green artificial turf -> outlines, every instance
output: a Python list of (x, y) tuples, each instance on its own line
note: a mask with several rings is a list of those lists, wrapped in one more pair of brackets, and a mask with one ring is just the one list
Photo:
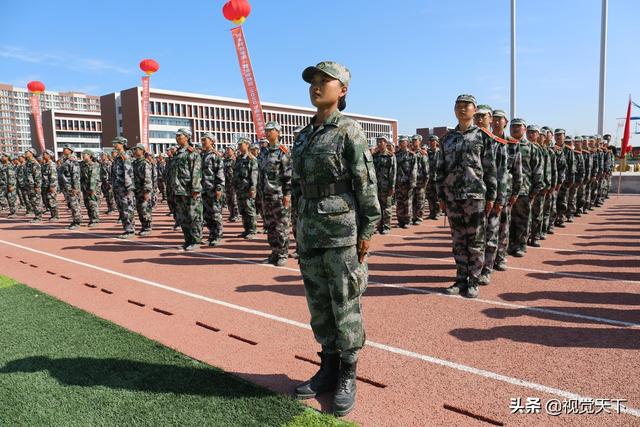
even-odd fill
[(0, 426), (213, 426), (222, 425), (245, 426), (306, 426), (349, 425), (330, 416), (319, 413), (286, 396), (276, 394), (187, 357), (146, 338), (82, 311), (0, 275)]

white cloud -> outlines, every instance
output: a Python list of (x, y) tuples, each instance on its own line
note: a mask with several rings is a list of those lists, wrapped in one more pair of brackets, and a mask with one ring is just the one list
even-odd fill
[(31, 63), (43, 64), (49, 66), (67, 68), (75, 71), (98, 72), (113, 72), (121, 74), (129, 74), (134, 72), (133, 68), (131, 69), (120, 67), (103, 60), (92, 58), (82, 58), (65, 53), (53, 52), (48, 53), (32, 51), (28, 51), (24, 48), (12, 46), (0, 46), (0, 58), (11, 59)]

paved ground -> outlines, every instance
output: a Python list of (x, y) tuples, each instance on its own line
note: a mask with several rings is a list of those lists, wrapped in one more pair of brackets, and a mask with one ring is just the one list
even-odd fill
[[(541, 249), (530, 248), (526, 258), (509, 260), (510, 271), (494, 274), (493, 281), (476, 300), (445, 296), (439, 291), (450, 284), (455, 271), (451, 255), (449, 230), (440, 219), (406, 230), (394, 229), (391, 235), (375, 237), (370, 264), (370, 285), (363, 299), (368, 341), (359, 365), (358, 408), (347, 418), (365, 425), (564, 425), (640, 425), (640, 363), (640, 196), (613, 196), (605, 205), (546, 239)], [(198, 359), (285, 394), (316, 371), (317, 347), (308, 326), (308, 314), (297, 263), (292, 259), (283, 269), (259, 263), (269, 254), (265, 237), (249, 242), (235, 237), (240, 231), (240, 224), (224, 224), (227, 237), (221, 247), (188, 254), (178, 249), (182, 237), (171, 229), (164, 205), (159, 207), (152, 236), (125, 241), (113, 238), (121, 232), (111, 215), (96, 229), (65, 230), (65, 222), (36, 224), (0, 218), (0, 272)], [(600, 415), (545, 415), (547, 402), (570, 404), (580, 398), (593, 398), (595, 402), (582, 404), (583, 411), (601, 410)], [(510, 401), (519, 397), (524, 406), (529, 398), (541, 398), (541, 414), (511, 414)], [(626, 399), (622, 414), (615, 414), (616, 404), (594, 399)], [(330, 398), (309, 402), (317, 408), (330, 409)]]

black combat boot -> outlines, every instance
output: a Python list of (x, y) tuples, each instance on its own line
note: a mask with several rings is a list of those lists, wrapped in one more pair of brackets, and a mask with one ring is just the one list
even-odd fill
[(296, 398), (301, 400), (305, 399), (309, 399), (326, 392), (335, 390), (338, 379), (338, 374), (340, 361), (339, 354), (326, 354), (322, 352), (317, 353), (321, 359), (321, 366), (317, 373), (309, 380), (299, 385), (295, 390)]
[(334, 400), (334, 414), (340, 417), (344, 416), (351, 412), (355, 406), (356, 398), (356, 372), (357, 362), (350, 364), (341, 359), (340, 366), (340, 370), (337, 389)]

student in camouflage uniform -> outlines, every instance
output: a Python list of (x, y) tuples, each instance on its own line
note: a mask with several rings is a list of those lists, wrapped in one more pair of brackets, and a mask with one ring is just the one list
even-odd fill
[(41, 189), (42, 185), (42, 178), (40, 165), (36, 159), (37, 151), (33, 148), (29, 148), (25, 153), (25, 158), (26, 160), (23, 166), (25, 197), (34, 214), (34, 218), (30, 222), (38, 223), (42, 221)]
[(229, 222), (237, 222), (239, 218), (237, 203), (236, 192), (233, 182), (235, 171), (236, 154), (232, 146), (227, 146), (225, 150), (224, 163), (225, 183), (226, 181), (225, 192), (225, 204), (229, 212)]
[(102, 152), (100, 156), (101, 157), (100, 166), (100, 185), (102, 192), (107, 204), (107, 210), (106, 214), (110, 214), (115, 210), (113, 192), (111, 178), (112, 163), (109, 156), (106, 152)]
[(551, 168), (548, 151), (543, 147), (541, 143), (543, 136), (540, 128), (536, 125), (529, 125), (527, 128), (527, 139), (531, 141), (532, 145), (532, 151), (536, 152), (535, 157), (538, 163), (533, 166), (541, 171), (542, 187), (538, 194), (532, 201), (530, 221), (531, 222), (527, 245), (533, 247), (540, 247), (538, 240), (541, 235), (545, 200), (547, 192), (551, 189), (552, 185), (551, 178)]
[(134, 159), (132, 163), (134, 182), (134, 186), (135, 202), (139, 220), (142, 228), (137, 235), (146, 236), (151, 234), (152, 230), (153, 200), (153, 175), (154, 166), (146, 155), (146, 148), (144, 144), (137, 144), (134, 149)]
[(396, 196), (396, 212), (399, 228), (409, 228), (410, 223), (413, 210), (412, 206), (413, 196), (413, 192), (417, 184), (418, 159), (414, 153), (408, 149), (409, 139), (407, 136), (401, 135), (399, 138), (399, 149), (396, 154), (397, 172), (395, 198)]
[(492, 210), (497, 196), (497, 178), (495, 154), (493, 147), (494, 141), (488, 134), (472, 123), (477, 109), (476, 99), (471, 95), (459, 95), (456, 100), (454, 110), (459, 124), (442, 139), (442, 156), (437, 166), (436, 179), (438, 194), (442, 210), (446, 210), (446, 214), (449, 220), (453, 242), (453, 253), (457, 268), (455, 283), (446, 289), (446, 293), (452, 295), (461, 294), (469, 298), (475, 298), (479, 295), (478, 282), (484, 263), (486, 217)]
[(167, 152), (167, 158), (165, 172), (165, 183), (167, 195), (167, 203), (169, 210), (166, 216), (172, 216), (174, 219), (174, 231), (180, 227), (177, 222), (175, 200), (173, 189), (168, 185), (169, 178), (173, 172), (172, 170), (174, 157), (176, 152), (180, 147), (178, 146), (176, 147), (171, 147)]
[(166, 167), (165, 154), (161, 153), (157, 155), (156, 162), (157, 185), (161, 196), (161, 202), (166, 201), (165, 172)]
[(411, 149), (415, 155), (417, 168), (416, 175), (416, 187), (414, 188), (412, 202), (412, 225), (420, 225), (423, 221), (426, 196), (426, 189), (429, 179), (429, 166), (428, 153), (422, 148), (422, 136), (418, 134), (411, 136)]
[(183, 247), (185, 251), (193, 251), (199, 249), (202, 237), (203, 210), (201, 193), (202, 189), (202, 162), (200, 156), (191, 145), (192, 131), (187, 128), (181, 128), (176, 133), (176, 138), (179, 148), (172, 158), (169, 177), (167, 181), (168, 188), (171, 188), (175, 199), (176, 219), (183, 232), (184, 240)]
[(377, 179), (378, 200), (381, 208), (381, 218), (376, 230), (382, 234), (389, 234), (391, 227), (391, 223), (393, 203), (393, 196), (395, 191), (397, 168), (395, 155), (386, 148), (389, 142), (389, 138), (385, 135), (378, 135), (376, 140), (377, 146), (376, 152), (373, 156), (373, 160)]
[(158, 184), (158, 177), (157, 172), (156, 161), (152, 153), (145, 151), (144, 156), (146, 160), (151, 166), (151, 175), (152, 189), (150, 195), (150, 202), (151, 210), (155, 209), (157, 204)]
[(296, 388), (296, 397), (304, 399), (335, 390), (334, 411), (338, 416), (344, 416), (354, 408), (356, 395), (356, 370), (359, 351), (364, 345), (365, 335), (361, 312), (360, 297), (366, 288), (368, 276), (367, 257), (370, 241), (380, 217), (380, 209), (376, 194), (377, 186), (373, 161), (364, 132), (358, 123), (339, 112), (345, 108), (350, 72), (343, 66), (334, 62), (323, 62), (314, 67), (308, 67), (303, 73), (303, 79), (311, 85), (309, 92), (313, 105), (317, 107), (317, 113), (296, 139), (293, 149), (293, 169), (294, 191), (299, 192), (298, 243), (299, 259), (307, 301), (311, 315), (311, 326), (316, 339), (322, 346), (320, 370), (309, 380)]
[(53, 160), (54, 154), (51, 150), (47, 150), (42, 154), (43, 158), (41, 166), (42, 182), (41, 193), (44, 207), (50, 214), (50, 221), (57, 221), (59, 218), (57, 199), (57, 190), (58, 184), (57, 167)]
[[(524, 257), (526, 250), (526, 245), (530, 231), (531, 217), (531, 207), (533, 202), (540, 191), (544, 188), (542, 164), (540, 160), (540, 153), (525, 136), (526, 122), (522, 119), (513, 119), (510, 128), (510, 135), (518, 141), (518, 145), (522, 161), (522, 182), (519, 194), (517, 200), (512, 208), (512, 220), (510, 225), (509, 238), (509, 245), (508, 252), (515, 257)], [(535, 132), (536, 137), (539, 132)]]
[(79, 228), (82, 221), (82, 215), (80, 205), (80, 194), (81, 190), (80, 173), (80, 168), (77, 160), (73, 155), (73, 149), (67, 145), (63, 147), (63, 159), (58, 176), (60, 180), (59, 182), (68, 207), (71, 212), (71, 223), (67, 228), (73, 230)]
[(564, 221), (574, 214), (569, 212), (569, 200), (575, 180), (576, 169), (575, 156), (572, 138), (566, 135), (564, 129), (559, 128), (555, 129), (554, 136), (556, 142), (556, 146), (560, 148), (564, 162), (564, 179), (558, 192), (557, 207), (557, 214), (554, 226), (561, 228), (565, 228)]
[(604, 202), (604, 200), (609, 198), (609, 192), (611, 185), (611, 177), (613, 169), (615, 162), (614, 155), (611, 147), (608, 145), (611, 139), (611, 135), (606, 133), (603, 137), (604, 163), (604, 172), (601, 195), (600, 204), (601, 206)]
[[(297, 216), (297, 205), (296, 192), (292, 192), (291, 199), (291, 210), (290, 208), (291, 216), (291, 226), (292, 232), (294, 236), (294, 239), (296, 239)], [(294, 142), (304, 127), (302, 126), (298, 126), (293, 130)], [(297, 246), (296, 249), (291, 255), (291, 258), (298, 259)]]
[(248, 138), (242, 137), (238, 140), (238, 146), (239, 152), (235, 164), (233, 184), (236, 190), (239, 212), (242, 218), (244, 231), (238, 236), (247, 239), (254, 239), (256, 236), (256, 214), (255, 199), (257, 190), (258, 168), (257, 159), (249, 153), (248, 149), (250, 142)]
[(435, 182), (435, 173), (438, 160), (441, 155), (441, 152), (439, 148), (439, 138), (435, 135), (430, 135), (428, 139), (429, 145), (428, 153), (429, 169), (429, 178), (426, 190), (426, 195), (429, 206), (429, 219), (433, 220), (437, 220), (440, 211)]
[(208, 245), (212, 247), (218, 246), (223, 237), (223, 226), (222, 209), (224, 200), (223, 196), (225, 191), (225, 177), (224, 162), (222, 158), (215, 149), (216, 138), (213, 133), (208, 132), (203, 134), (201, 140), (203, 148), (201, 153), (202, 163), (202, 202), (204, 210), (204, 221), (209, 231), (208, 241)]
[[(264, 213), (262, 202), (263, 197), (261, 191), (260, 185), (257, 185), (256, 190), (255, 204), (257, 213), (256, 218), (258, 214), (262, 218), (263, 228), (262, 233), (265, 234), (267, 233), (266, 227), (266, 223)], [(255, 158), (259, 169), (264, 152), (260, 143), (251, 143), (249, 150), (250, 154)]]
[(491, 107), (487, 105), (478, 105), (474, 118), (475, 125), (479, 127), (483, 133), (489, 136), (489, 145), (484, 149), (491, 149), (493, 152), (492, 156), (495, 160), (496, 178), (496, 197), (493, 207), (486, 217), (485, 238), (485, 258), (483, 267), (480, 275), (477, 280), (478, 285), (485, 286), (490, 284), (490, 277), (494, 268), (495, 257), (497, 253), (498, 246), (501, 212), (507, 201), (507, 197), (511, 195), (507, 193), (507, 179), (508, 175), (507, 166), (507, 153), (506, 148), (507, 144), (506, 140), (495, 135), (488, 130), (491, 126), (493, 122), (493, 111)]
[[(516, 202), (519, 194), (522, 183), (522, 163), (518, 140), (506, 137), (505, 131), (508, 121), (506, 113), (502, 110), (494, 110), (493, 115), (492, 132), (497, 137), (507, 141), (506, 152), (507, 157), (506, 162), (506, 189), (504, 193), (508, 198), (500, 214), (500, 224), (498, 234), (498, 243), (493, 264), (493, 269), (504, 272), (507, 268), (506, 263), (509, 240), (509, 235), (511, 220), (511, 211), (513, 206)], [(485, 251), (485, 265), (490, 266), (493, 254), (490, 248), (489, 251)]]
[(135, 200), (134, 193), (135, 188), (134, 179), (134, 173), (131, 159), (126, 151), (126, 147), (128, 142), (126, 138), (120, 136), (115, 138), (112, 142), (116, 150), (116, 155), (113, 161), (112, 178), (114, 197), (121, 214), (120, 220), (123, 226), (124, 232), (117, 237), (123, 239), (127, 239), (133, 237), (135, 232), (134, 223)]
[(552, 160), (552, 176), (553, 186), (546, 200), (543, 219), (543, 233), (541, 237), (542, 241), (546, 238), (546, 234), (555, 234), (554, 227), (556, 221), (559, 191), (565, 178), (566, 164), (561, 147), (554, 145), (554, 131), (550, 128), (547, 129), (545, 142), (546, 147)]
[(9, 212), (8, 218), (12, 219), (16, 217), (17, 187), (17, 182), (15, 168), (10, 159), (8, 154), (4, 153), (0, 156), (1, 161), (0, 168), (0, 179), (4, 184), (4, 194), (6, 198)]
[(6, 166), (4, 162), (4, 158), (6, 157), (6, 153), (0, 152), (0, 212), (8, 209), (7, 191), (6, 174), (5, 170)]
[(289, 235), (289, 217), (291, 202), (291, 163), (288, 149), (280, 143), (281, 125), (272, 121), (264, 125), (269, 146), (260, 157), (258, 186), (263, 199), (262, 203), (268, 237), (268, 242), (272, 251), (265, 263), (270, 263), (279, 266), (284, 266), (288, 257)]
[[(582, 213), (581, 212), (584, 199), (583, 200), (584, 183), (586, 172), (585, 157), (582, 151), (582, 136), (574, 136), (575, 151), (574, 149), (576, 164), (576, 171), (575, 188), (572, 200), (574, 203), (572, 207), (570, 203), (570, 211), (573, 211), (573, 217), (581, 217)], [(568, 219), (567, 222), (571, 222), (573, 221)]]
[(98, 164), (92, 160), (92, 156), (93, 152), (90, 150), (84, 150), (82, 153), (82, 160), (80, 163), (80, 178), (83, 201), (89, 217), (89, 228), (95, 227), (100, 223), (99, 212), (99, 201), (97, 191), (99, 184), (100, 168)]
[(33, 211), (28, 194), (27, 171), (26, 166), (26, 160), (24, 154), (20, 154), (17, 159), (16, 173), (18, 186), (18, 194), (21, 206), (25, 209), (25, 216), (33, 212)]

